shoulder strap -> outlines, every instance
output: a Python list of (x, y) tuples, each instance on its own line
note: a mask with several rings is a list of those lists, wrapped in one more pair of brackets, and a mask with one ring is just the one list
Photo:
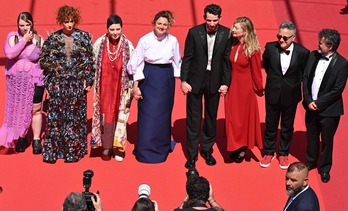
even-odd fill
[(15, 35), (14, 40), (14, 41), (16, 45), (19, 41), (19, 39), (18, 35)]
[(40, 48), (41, 48), (41, 38), (38, 34), (37, 36), (38, 37), (37, 41), (36, 46)]

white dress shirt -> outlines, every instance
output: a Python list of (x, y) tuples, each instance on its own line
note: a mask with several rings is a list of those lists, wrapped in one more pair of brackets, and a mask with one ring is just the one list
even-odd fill
[(208, 57), (207, 70), (210, 71), (211, 71), (211, 64), (213, 53), (214, 45), (216, 36), (216, 32), (213, 34), (207, 34), (208, 51)]
[(285, 74), (287, 71), (289, 67), (291, 61), (291, 57), (293, 52), (294, 46), (293, 42), (287, 49), (284, 50), (288, 50), (291, 52), (287, 55), (285, 52), (281, 52), (280, 54), (281, 66), (283, 75), (285, 75)]
[(332, 59), (332, 56), (330, 56), (326, 57), (330, 60), (320, 59), (318, 63), (315, 71), (315, 75), (313, 79), (312, 87), (311, 88), (312, 94), (312, 98), (313, 100), (317, 100), (318, 96), (318, 94), (323, 78), (328, 67)]
[(134, 73), (133, 77), (134, 81), (141, 80), (145, 78), (143, 71), (145, 63), (146, 62), (153, 64), (172, 64), (174, 69), (174, 77), (180, 77), (181, 58), (179, 44), (176, 37), (170, 34), (166, 34), (161, 37), (157, 37), (153, 31), (140, 38), (137, 46), (127, 66), (128, 72)]

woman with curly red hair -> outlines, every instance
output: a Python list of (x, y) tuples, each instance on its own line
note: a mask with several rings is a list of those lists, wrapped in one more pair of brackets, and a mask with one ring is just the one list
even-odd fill
[(48, 100), (47, 123), (44, 143), (43, 144), (43, 158), (44, 162), (55, 163), (57, 159), (64, 159), (65, 162), (77, 162), (87, 154), (87, 101), (86, 94), (90, 90), (94, 80), (94, 62), (92, 42), (90, 34), (75, 27), (81, 20), (80, 12), (76, 8), (68, 6), (63, 6), (58, 9), (56, 20), (63, 28), (51, 34), (44, 43), (40, 56), (40, 65), (43, 70), (45, 87), (49, 96)]

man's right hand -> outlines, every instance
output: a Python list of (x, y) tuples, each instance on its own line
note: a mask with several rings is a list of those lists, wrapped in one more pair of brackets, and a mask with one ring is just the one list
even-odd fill
[(184, 95), (187, 95), (189, 91), (190, 93), (192, 91), (192, 89), (191, 85), (184, 81), (182, 82), (181, 83), (181, 89)]

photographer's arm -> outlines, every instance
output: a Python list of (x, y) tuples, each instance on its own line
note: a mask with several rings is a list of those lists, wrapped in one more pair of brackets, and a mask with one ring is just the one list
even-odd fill
[(94, 197), (91, 197), (91, 199), (95, 209), (95, 211), (102, 211), (102, 200), (100, 198), (98, 193), (93, 193), (96, 197), (97, 200), (94, 199)]
[(157, 201), (153, 200), (152, 201), (154, 205), (155, 211), (159, 211), (158, 205)]
[(188, 199), (189, 199), (187, 194), (184, 200), (180, 206), (178, 207), (181, 209), (188, 207), (187, 204)]
[(210, 185), (210, 189), (208, 201), (211, 207), (218, 211), (224, 211), (224, 209), (215, 201), (213, 191), (211, 184)]

